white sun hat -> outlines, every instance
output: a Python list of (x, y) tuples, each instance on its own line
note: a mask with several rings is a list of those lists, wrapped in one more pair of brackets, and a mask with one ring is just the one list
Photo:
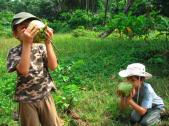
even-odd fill
[(126, 70), (122, 70), (119, 72), (119, 76), (122, 77), (138, 76), (145, 77), (145, 79), (150, 79), (152, 76), (150, 73), (146, 72), (145, 67), (143, 64), (139, 63), (133, 63), (129, 65), (128, 65)]

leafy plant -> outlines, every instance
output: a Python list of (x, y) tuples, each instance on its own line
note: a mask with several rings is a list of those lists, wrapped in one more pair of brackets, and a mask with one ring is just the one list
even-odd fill
[(5, 72), (7, 71), (5, 67), (6, 65), (5, 66), (5, 62), (4, 60), (0, 58), (0, 65), (2, 66), (0, 72), (0, 92), (1, 90), (0, 95), (0, 116), (3, 116), (7, 114), (10, 114), (14, 107), (13, 100), (12, 98), (14, 93), (14, 87), (15, 79), (16, 75), (11, 75)]
[(82, 10), (75, 10), (72, 14), (72, 15), (69, 21), (68, 22), (71, 28), (76, 28), (78, 26), (86, 26), (86, 27), (90, 25), (91, 22), (92, 24), (91, 20), (92, 22), (91, 16), (92, 18), (92, 14), (89, 12)]
[(80, 97), (79, 96), (79, 91), (80, 91), (78, 86), (74, 84), (70, 84), (65, 86), (64, 85), (61, 89), (61, 93), (60, 94), (55, 96), (55, 99), (56, 103), (61, 110), (65, 112), (72, 109), (76, 106), (79, 101)]
[(44, 42), (46, 38), (46, 34), (45, 31), (46, 33), (47, 24), (45, 24), (42, 22), (38, 20), (33, 20), (33, 22), (32, 20), (28, 26), (29, 29), (31, 29), (35, 26), (36, 26), (40, 29), (36, 36), (34, 38), (34, 42), (37, 43)]
[(132, 84), (125, 82), (121, 82), (118, 86), (117, 93), (119, 96), (128, 97), (130, 94), (133, 86), (132, 85)]
[(144, 36), (148, 36), (149, 32), (154, 29), (154, 20), (153, 18), (149, 18), (142, 15), (140, 16), (127, 15), (123, 13), (119, 13), (118, 15), (114, 15), (112, 19), (111, 21), (110, 19), (109, 25), (108, 23), (109, 29), (113, 29), (122, 36), (122, 34), (124, 34), (128, 36), (129, 38), (133, 38), (135, 36), (140, 36), (138, 37)]
[(169, 18), (167, 17), (160, 16), (158, 17), (157, 17), (156, 21), (157, 25), (156, 28), (160, 33), (156, 36), (165, 35), (166, 41), (168, 41), (169, 31)]
[(62, 32), (60, 33), (65, 32), (69, 32), (70, 30), (70, 28), (67, 22), (65, 21), (58, 20), (54, 20), (50, 22), (49, 22), (48, 26), (49, 24), (49, 28), (50, 26), (53, 30), (54, 28), (54, 31), (58, 32)]
[(79, 27), (76, 29), (72, 31), (72, 34), (74, 37), (85, 36), (86, 32), (85, 33), (85, 29), (82, 25), (81, 27)]
[(78, 74), (82, 72), (80, 71), (84, 71), (82, 69), (85, 65), (85, 64), (84, 60), (78, 60), (76, 61), (71, 61), (71, 63), (63, 63), (63, 64), (58, 66), (58, 67), (52, 75), (55, 80), (56, 78), (56, 80), (58, 84), (56, 84), (60, 87), (59, 88), (63, 87), (63, 86), (71, 83), (72, 85), (72, 83), (78, 85), (80, 85), (85, 82), (83, 81), (82, 76), (83, 75)]
[(13, 15), (13, 13), (11, 12), (6, 11), (2, 11), (1, 13), (0, 11), (0, 18), (1, 16), (0, 23), (0, 29), (1, 33), (0, 31), (0, 36), (6, 36), (11, 37), (12, 36), (11, 27), (11, 23)]

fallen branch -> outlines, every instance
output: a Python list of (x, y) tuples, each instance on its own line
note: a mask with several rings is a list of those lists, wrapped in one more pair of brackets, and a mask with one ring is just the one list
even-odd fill
[(67, 114), (71, 116), (74, 121), (75, 121), (78, 126), (89, 126), (89, 123), (81, 119), (79, 115), (75, 112), (71, 110), (67, 110)]
[(65, 111), (66, 114), (71, 116), (71, 117), (75, 122), (77, 125), (78, 126), (89, 126), (89, 123), (81, 119), (79, 115), (74, 111), (73, 110), (72, 103), (73, 105), (72, 101), (73, 103), (73, 98), (72, 100), (71, 98), (70, 103), (68, 107)]
[(109, 30), (108, 30), (104, 32), (103, 32), (97, 36), (100, 38), (105, 38), (109, 36), (114, 30), (115, 29), (111, 29)]

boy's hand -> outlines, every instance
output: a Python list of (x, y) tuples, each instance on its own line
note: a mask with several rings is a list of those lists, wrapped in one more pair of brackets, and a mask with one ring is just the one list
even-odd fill
[(120, 100), (121, 98), (120, 103), (120, 109), (123, 110), (127, 107), (128, 107), (127, 97), (121, 97)]
[(51, 42), (53, 35), (53, 29), (49, 27), (47, 27), (46, 32), (46, 37), (45, 44), (49, 44)]
[(133, 98), (135, 96), (136, 92), (135, 88), (133, 88), (130, 94), (130, 97)]
[(117, 96), (121, 97), (125, 97), (125, 95), (122, 91), (118, 90), (116, 92)]
[(30, 29), (29, 26), (26, 30), (25, 27), (23, 30), (22, 28), (21, 35), (21, 39), (23, 42), (24, 43), (28, 43), (32, 44), (33, 43), (33, 39), (38, 32), (39, 32), (39, 28), (35, 26)]
[(134, 100), (132, 98), (136, 95), (136, 91), (135, 88), (133, 88), (128, 98), (127, 99), (128, 104), (131, 100)]

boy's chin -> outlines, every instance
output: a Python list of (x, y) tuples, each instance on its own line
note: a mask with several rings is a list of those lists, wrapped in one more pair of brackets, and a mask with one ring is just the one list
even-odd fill
[(133, 84), (134, 89), (135, 88), (138, 88), (140, 86), (136, 84)]
[(133, 86), (136, 88), (138, 88), (142, 85), (140, 84), (136, 85)]
[(14, 37), (21, 42), (23, 41), (18, 37)]

